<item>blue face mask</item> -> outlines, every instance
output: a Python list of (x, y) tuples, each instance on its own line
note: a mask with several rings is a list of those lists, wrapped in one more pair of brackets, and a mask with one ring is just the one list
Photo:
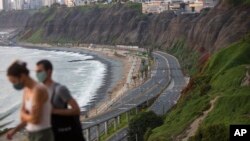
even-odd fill
[(36, 75), (37, 78), (39, 82), (44, 82), (45, 81), (47, 77), (47, 73), (44, 71), (40, 71), (42, 72), (38, 72)]
[(22, 90), (24, 87), (24, 85), (23, 84), (19, 82), (20, 83), (13, 84), (14, 89), (18, 90)]

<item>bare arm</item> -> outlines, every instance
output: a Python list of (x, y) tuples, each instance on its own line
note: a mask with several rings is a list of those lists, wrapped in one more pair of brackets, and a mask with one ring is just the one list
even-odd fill
[(12, 129), (15, 133), (19, 131), (25, 127), (26, 125), (26, 123), (24, 122), (20, 122), (22, 123), (19, 123), (16, 127)]
[(69, 100), (68, 103), (71, 107), (71, 109), (53, 109), (52, 113), (54, 114), (61, 115), (69, 116), (74, 115), (80, 115), (80, 109), (76, 101), (75, 102), (75, 98), (74, 100), (73, 98)]
[(26, 126), (26, 123), (24, 122), (20, 122), (22, 123), (19, 123), (16, 127), (12, 129), (7, 132), (6, 137), (7, 139), (11, 140), (16, 133)]
[(32, 108), (31, 113), (24, 112), (26, 111), (21, 112), (21, 117), (24, 122), (29, 122), (35, 124), (39, 123), (40, 121), (43, 108), (44, 103), (45, 103), (48, 98), (48, 93), (46, 88), (45, 87), (37, 86), (36, 90), (35, 88), (35, 93), (34, 95)]
[[(8, 140), (12, 140), (12, 139), (15, 134), (26, 126), (26, 122), (23, 121), (22, 116), (21, 117), (21, 123), (19, 123), (16, 127), (11, 129), (7, 132), (6, 137)], [(23, 111), (24, 113), (25, 111), (24, 105), (25, 95), (25, 91), (23, 95), (23, 100), (21, 108), (21, 116)]]

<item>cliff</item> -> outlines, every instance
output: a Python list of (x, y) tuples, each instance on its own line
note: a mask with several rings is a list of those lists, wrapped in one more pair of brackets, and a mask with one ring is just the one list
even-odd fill
[(24, 27), (25, 26), (27, 21), (31, 16), (33, 12), (24, 10), (25, 11), (16, 11), (6, 12), (4, 11), (0, 12), (0, 29), (3, 28), (16, 28), (20, 29)]
[(183, 40), (188, 47), (198, 49), (203, 52), (216, 50), (238, 40), (250, 31), (250, 20), (249, 16), (250, 8), (243, 6), (232, 6), (221, 3), (218, 6), (211, 10), (205, 10), (200, 14), (186, 14), (177, 16), (172, 12), (166, 12), (159, 14), (141, 14), (139, 6), (123, 5), (118, 4), (113, 6), (99, 7), (94, 7), (90, 8), (86, 7), (66, 8), (60, 7), (56, 7), (49, 9), (42, 10), (31, 17), (26, 24), (25, 31), (23, 34), (23, 39), (33, 42), (65, 42), (86, 43), (109, 44), (121, 44), (147, 46), (152, 46), (164, 48), (171, 47), (179, 40)]
[(111, 5), (67, 8), (59, 6), (55, 6), (48, 9), (42, 9), (27, 20), (24, 30), (20, 34), (21, 41), (36, 43), (74, 43), (76, 44), (81, 43), (114, 44), (139, 45), (141, 47), (159, 48), (177, 56), (183, 68), (193, 75), (187, 88), (183, 91), (182, 95), (174, 108), (169, 111), (164, 117), (164, 124), (154, 129), (150, 129), (147, 137), (149, 141), (157, 141), (174, 140), (180, 137), (185, 137), (190, 124), (202, 115), (204, 111), (210, 110), (210, 101), (217, 99), (213, 108), (199, 125), (197, 132), (189, 140), (199, 141), (204, 140), (228, 140), (229, 136), (229, 124), (249, 124), (249, 110), (250, 106), (249, 102), (250, 98), (249, 93), (250, 89), (248, 85), (240, 86), (247, 81), (250, 61), (250, 38), (249, 34), (250, 30), (250, 9), (248, 0), (223, 0), (213, 9), (206, 9), (199, 14), (191, 14), (177, 15), (172, 12), (164, 12), (160, 14), (142, 14), (140, 5), (136, 4), (122, 4)]

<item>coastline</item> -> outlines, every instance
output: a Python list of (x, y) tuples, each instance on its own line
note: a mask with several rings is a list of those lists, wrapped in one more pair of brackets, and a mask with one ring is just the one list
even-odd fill
[[(114, 102), (116, 102), (123, 92), (122, 91), (131, 89), (137, 85), (129, 84), (129, 89), (124, 89), (127, 83), (125, 81), (130, 77), (136, 73), (138, 73), (135, 68), (132, 67), (134, 62), (132, 64), (130, 58), (138, 58), (140, 57), (129, 56), (125, 58), (117, 51), (119, 55), (115, 55), (115, 51), (111, 49), (104, 50), (100, 48), (94, 49), (90, 49), (86, 47), (60, 47), (47, 45), (33, 44), (27, 44), (19, 43), (13, 46), (16, 47), (21, 47), (31, 49), (35, 49), (51, 51), (61, 51), (72, 52), (87, 55), (93, 56), (93, 60), (97, 60), (104, 64), (105, 64), (106, 68), (107, 66), (102, 85), (97, 89), (96, 94), (90, 100), (87, 106), (83, 107), (90, 111), (86, 112), (86, 111), (81, 113), (81, 119), (82, 121), (87, 118), (91, 117), (106, 111), (109, 110), (110, 106)], [(26, 132), (19, 132), (13, 139), (13, 141), (21, 140), (25, 140), (26, 136)], [(0, 141), (1, 139), (5, 140), (4, 132), (0, 137)], [(133, 68), (132, 75), (128, 75)], [(137, 62), (141, 62), (138, 59)]]
[(99, 53), (95, 51), (88, 50), (82, 47), (60, 47), (44, 45), (34, 44), (20, 43), (14, 46), (16, 46), (31, 49), (37, 49), (49, 51), (63, 51), (76, 53), (93, 56), (93, 60), (96, 60), (106, 65), (106, 72), (104, 75), (103, 83), (101, 85), (97, 90), (95, 95), (91, 98), (87, 105), (80, 108), (84, 108), (87, 110), (81, 112), (81, 115), (86, 115), (86, 111), (87, 111), (94, 108), (102, 101), (103, 101), (109, 97), (108, 93), (114, 88), (118, 81), (122, 79), (122, 76), (123, 72), (122, 72), (124, 65), (122, 61), (117, 58), (111, 58), (108, 56), (104, 54)]
[(100, 88), (96, 91), (96, 95), (93, 96), (87, 106), (82, 107), (88, 110), (81, 113), (81, 119), (82, 121), (87, 118), (95, 116), (106, 111), (110, 109), (114, 103), (118, 101), (121, 96), (127, 91), (143, 83), (143, 80), (137, 79), (136, 81), (132, 81), (132, 77), (139, 75), (140, 68), (141, 62), (141, 58), (130, 54), (130, 51), (126, 51), (117, 49), (110, 48), (110, 46), (103, 45), (99, 45), (99, 47), (94, 47), (90, 48), (86, 46), (76, 46), (68, 47), (60, 46), (60, 47), (52, 45), (46, 44), (19, 43), (17, 46), (28, 48), (32, 48), (36, 49), (65, 51), (78, 53), (93, 56), (95, 61), (97, 60), (105, 64), (107, 68), (107, 71), (104, 77), (103, 83)]

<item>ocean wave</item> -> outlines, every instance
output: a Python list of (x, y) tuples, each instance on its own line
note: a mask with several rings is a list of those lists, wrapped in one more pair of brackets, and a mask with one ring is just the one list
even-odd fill
[[(19, 59), (28, 62), (28, 67), (31, 71), (31, 77), (35, 78), (35, 66), (37, 61), (45, 58), (51, 60), (54, 66), (54, 74), (53, 78), (58, 82), (62, 84), (67, 86), (71, 92), (73, 97), (75, 98), (80, 106), (83, 107), (90, 101), (92, 97), (96, 95), (97, 90), (102, 86), (104, 77), (107, 69), (106, 65), (98, 61), (94, 60), (89, 60), (95, 58), (93, 56), (70, 52), (64, 51), (50, 51), (35, 49), (29, 49), (17, 47), (0, 47), (0, 62), (2, 65), (1, 70), (6, 70), (7, 68), (14, 60)], [(0, 101), (0, 130), (3, 128), (9, 128), (15, 126), (19, 121), (19, 109), (22, 97), (22, 93), (14, 90), (11, 85), (8, 81), (6, 77), (6, 73), (0, 73), (0, 82), (5, 89), (0, 89), (1, 98)], [(70, 60), (86, 60), (73, 63), (68, 61)]]

